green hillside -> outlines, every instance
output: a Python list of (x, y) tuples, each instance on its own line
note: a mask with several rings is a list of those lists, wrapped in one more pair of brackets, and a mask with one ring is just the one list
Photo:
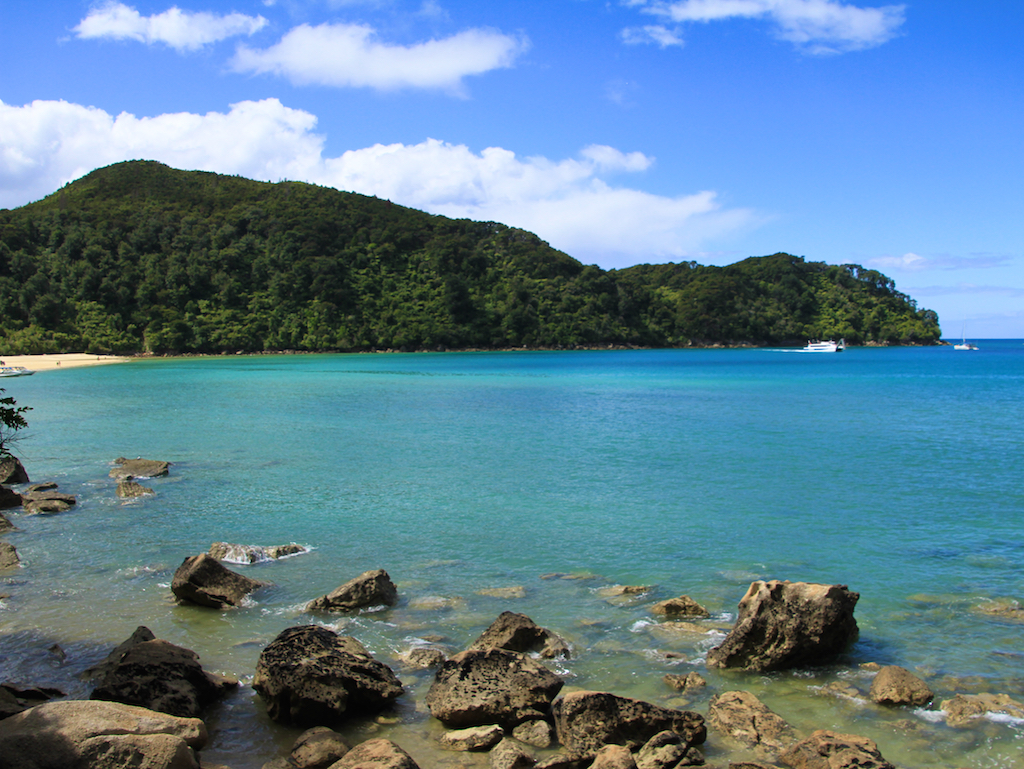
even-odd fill
[(547, 347), (606, 345), (802, 344), (809, 338), (845, 337), (849, 343), (934, 343), (940, 337), (937, 317), (897, 291), (888, 277), (854, 265), (831, 266), (784, 254), (750, 259), (724, 268), (690, 264), (642, 265), (614, 272), (584, 265), (530, 233), (503, 225), (434, 216), (374, 198), (298, 182), (265, 183), (211, 173), (178, 171), (152, 161), (133, 161), (99, 169), (38, 202), (13, 210), (0, 210), (0, 349), (8, 354), (89, 350), (93, 352), (189, 352)]

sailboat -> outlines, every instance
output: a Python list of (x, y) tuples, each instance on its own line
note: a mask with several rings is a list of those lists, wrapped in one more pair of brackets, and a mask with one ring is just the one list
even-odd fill
[(954, 345), (954, 350), (975, 350), (980, 349), (972, 343), (968, 343), (966, 340), (965, 331), (965, 322), (962, 331), (962, 343)]

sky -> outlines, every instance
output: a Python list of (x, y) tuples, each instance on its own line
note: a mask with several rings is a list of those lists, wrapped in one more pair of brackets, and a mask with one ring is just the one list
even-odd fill
[(1024, 338), (1024, 4), (1019, 0), (927, 0), (894, 4), (855, 0), (205, 0), (105, 2), (3, 0), (0, 4), (0, 209), (27, 205), (98, 167), (129, 159), (155, 159), (177, 168), (206, 170), (268, 181), (299, 180), (380, 197), (436, 214), (499, 222), (529, 230), (584, 263), (609, 268), (682, 261), (719, 265), (783, 251), (817, 262), (857, 264), (882, 271), (922, 307), (938, 312), (946, 338)]

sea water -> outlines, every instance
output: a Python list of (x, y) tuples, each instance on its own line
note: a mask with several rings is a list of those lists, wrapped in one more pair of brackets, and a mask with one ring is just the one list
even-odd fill
[[(604, 690), (705, 713), (712, 695), (733, 689), (751, 690), (803, 734), (823, 727), (873, 738), (887, 758), (901, 767), (1024, 767), (1024, 724), (1003, 717), (953, 728), (933, 709), (884, 709), (869, 702), (867, 662), (902, 665), (928, 681), (938, 701), (960, 693), (1000, 692), (1024, 700), (1024, 624), (983, 612), (1024, 597), (1024, 489), (1020, 429), (1024, 421), (1024, 345), (1000, 339), (969, 352), (937, 348), (851, 348), (839, 355), (756, 349), (249, 356), (139, 360), (119, 365), (49, 372), (1, 383), (29, 411), (30, 428), (16, 447), (34, 481), (52, 480), (79, 502), (69, 513), (47, 516), (8, 515), (20, 530), (6, 536), (22, 556), (22, 568), (0, 574), (1, 680), (58, 687), (74, 698), (89, 696), (80, 674), (143, 624), (159, 637), (195, 650), (206, 668), (240, 678), (242, 686), (207, 715), (212, 737), (203, 761), (255, 769), (286, 750), (299, 731), (272, 724), (250, 686), (260, 649), (288, 626), (317, 622), (354, 636), (399, 673), (406, 690), (393, 717), (346, 726), (351, 741), (379, 735), (395, 739), (423, 766), (486, 766), (486, 757), (441, 751), (435, 741), (443, 729), (422, 704), (433, 674), (403, 668), (397, 655), (436, 637), (451, 653), (465, 647), (505, 609), (523, 613), (571, 642), (573, 657), (549, 663), (572, 687)], [(845, 584), (858, 593), (859, 642), (833, 666), (764, 675), (709, 670), (705, 651), (721, 641), (751, 580), (780, 579)], [(218, 541), (252, 545), (305, 544), (311, 553), (234, 569), (274, 583), (241, 608), (224, 611), (175, 604), (168, 585), (176, 566)], [(366, 570), (385, 568), (399, 587), (399, 606), (349, 615), (309, 615), (303, 605)], [(170, 460), (170, 476), (143, 481), (156, 495), (128, 502), (117, 498), (109, 470), (118, 456)], [(653, 602), (685, 593), (713, 614), (693, 632), (672, 631), (649, 612)], [(704, 691), (680, 695), (661, 678), (693, 669), (709, 681)], [(705, 750), (711, 764), (744, 756), (712, 732)], [(638, 596), (608, 596), (617, 585), (649, 587)], [(521, 588), (519, 599), (485, 595), (495, 588)]]

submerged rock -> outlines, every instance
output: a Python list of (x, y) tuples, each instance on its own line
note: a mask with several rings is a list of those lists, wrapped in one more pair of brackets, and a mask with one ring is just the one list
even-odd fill
[(158, 460), (150, 460), (141, 458), (131, 459), (120, 457), (114, 460), (114, 466), (109, 473), (109, 477), (117, 479), (125, 479), (129, 477), (138, 477), (149, 478), (169, 475), (170, 462)]
[(229, 570), (205, 552), (199, 555), (187, 557), (174, 573), (171, 586), (172, 592), (178, 600), (218, 609), (239, 605), (248, 594), (271, 583), (250, 578)]
[(309, 602), (306, 607), (306, 611), (351, 611), (361, 608), (383, 605), (393, 606), (398, 601), (397, 589), (385, 570), (379, 569), (364, 572), (328, 594)]
[(954, 726), (963, 726), (982, 716), (991, 713), (1005, 714), (1017, 719), (1024, 719), (1024, 704), (1004, 694), (985, 694), (969, 695), (957, 694), (952, 698), (941, 702), (940, 709), (947, 714), (947, 723)]
[(792, 746), (780, 755), (777, 760), (781, 763), (793, 769), (895, 769), (894, 765), (884, 759), (874, 741), (854, 735), (840, 733), (828, 730), (817, 730), (809, 737)]
[(537, 625), (526, 615), (505, 611), (467, 648), (471, 650), (495, 648), (518, 652), (537, 652), (544, 658), (569, 657), (570, 651), (568, 644), (553, 632)]
[(119, 481), (116, 488), (116, 494), (119, 498), (130, 499), (155, 494), (152, 488), (144, 486), (136, 481), (133, 477), (129, 476), (123, 480)]
[(848, 590), (845, 585), (827, 585), (773, 580), (753, 582), (740, 603), (736, 624), (721, 645), (709, 650), (706, 661), (710, 667), (742, 669), (761, 672), (824, 662), (845, 650), (857, 638), (858, 630), (853, 614), (860, 595)]
[(709, 709), (708, 724), (711, 728), (726, 735), (739, 744), (754, 750), (756, 754), (764, 758), (773, 757), (796, 740), (796, 734), (786, 721), (768, 708), (752, 693), (745, 691), (731, 691), (712, 698)]

